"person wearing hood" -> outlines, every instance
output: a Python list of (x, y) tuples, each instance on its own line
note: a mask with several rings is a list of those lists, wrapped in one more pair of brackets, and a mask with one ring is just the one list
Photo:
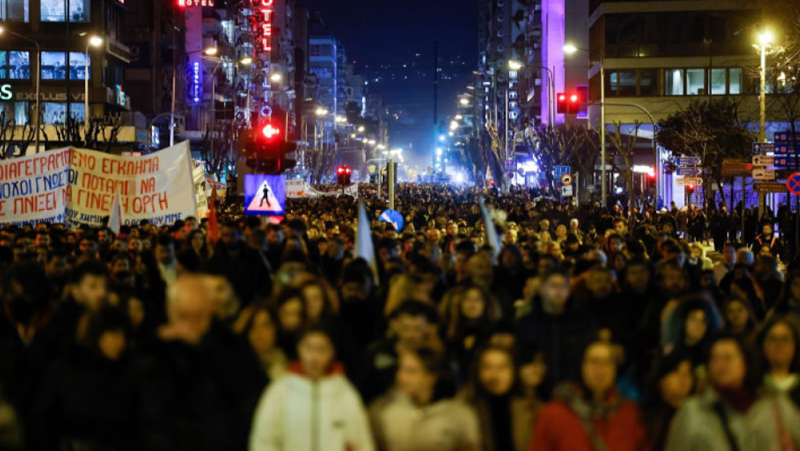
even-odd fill
[(640, 412), (636, 404), (622, 397), (615, 386), (618, 363), (613, 345), (606, 342), (594, 341), (585, 348), (580, 366), (581, 384), (566, 383), (559, 386), (555, 393), (555, 399), (544, 408), (537, 419), (529, 451), (594, 451), (603, 450), (626, 451), (637, 451), (644, 448), (646, 435)]
[(321, 327), (310, 327), (301, 334), (298, 344), (299, 361), (290, 365), (287, 375), (271, 384), (263, 394), (254, 415), (249, 442), (249, 451), (374, 451), (374, 445), (367, 415), (357, 391), (345, 377), (343, 367), (334, 360), (335, 348), (330, 334)]
[(469, 405), (459, 399), (454, 399), (451, 385), (442, 379), (444, 366), (441, 353), (434, 348), (426, 346), (404, 349), (399, 353), (395, 387), (374, 401), (369, 408), (378, 451), (476, 451), (481, 449), (480, 427), (476, 413)]
[(577, 378), (576, 370), (583, 344), (596, 336), (595, 325), (592, 319), (574, 303), (570, 301), (569, 277), (565, 272), (555, 271), (544, 276), (537, 296), (534, 300), (534, 310), (517, 321), (517, 328), (519, 336), (528, 342), (535, 344), (542, 350), (549, 368), (544, 384), (545, 390), (551, 390), (556, 382)]

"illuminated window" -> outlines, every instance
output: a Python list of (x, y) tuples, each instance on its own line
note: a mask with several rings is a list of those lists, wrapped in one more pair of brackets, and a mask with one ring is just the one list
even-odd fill
[(0, 51), (0, 78), (4, 79), (7, 78), (8, 70), (8, 55), (6, 51)]
[(722, 95), (726, 94), (726, 69), (722, 68), (712, 68), (711, 73), (711, 91), (712, 95)]
[(41, 22), (65, 22), (67, 19), (71, 22), (89, 22), (91, 5), (90, 0), (41, 0)]
[(737, 95), (742, 93), (742, 68), (729, 68), (729, 94)]
[[(66, 53), (60, 52), (42, 52), (41, 71), (41, 78), (45, 80), (64, 80), (67, 78)], [(81, 52), (71, 52), (69, 62), (69, 78), (75, 80), (84, 80), (86, 73), (86, 55)]]
[(669, 96), (681, 95), (685, 95), (684, 86), (684, 69), (665, 69), (665, 94)]
[(29, 102), (15, 102), (14, 115), (14, 119), (17, 124), (27, 124), (29, 116), (29, 109), (30, 107)]
[(13, 79), (30, 79), (30, 53), (27, 51), (10, 51), (8, 54), (8, 78)]
[(686, 75), (687, 95), (706, 95), (705, 75), (707, 71), (704, 69), (686, 69)]
[[(41, 106), (43, 115), (42, 118), (43, 123), (47, 125), (64, 124), (67, 116), (67, 104), (60, 102), (42, 102)], [(84, 120), (84, 103), (71, 103), (69, 112), (73, 119), (80, 121)]]
[(0, 0), (0, 20), (5, 21), (29, 22), (29, 0)]

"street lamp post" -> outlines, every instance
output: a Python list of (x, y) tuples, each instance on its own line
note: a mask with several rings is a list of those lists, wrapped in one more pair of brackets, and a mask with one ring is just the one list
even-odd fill
[(85, 51), (85, 67), (84, 78), (85, 82), (84, 103), (84, 123), (85, 129), (84, 133), (86, 136), (89, 132), (90, 117), (89, 114), (89, 84), (90, 58), (89, 51), (90, 47), (98, 47), (103, 43), (103, 39), (97, 36), (92, 36), (87, 44)]
[[(600, 120), (601, 126), (601, 144), (601, 203), (604, 208), (607, 204), (606, 158), (606, 141), (605, 136), (606, 132), (605, 109), (604, 59), (604, 50), (600, 56), (600, 66), (599, 70), (600, 84), (600, 100), (601, 116)], [(571, 44), (566, 44), (563, 49), (566, 54), (573, 54), (579, 50), (583, 50), (588, 52), (588, 50), (579, 48)]]
[(768, 47), (770, 46), (774, 38), (773, 33), (769, 30), (763, 30), (758, 36), (758, 43), (756, 46), (760, 51), (760, 131), (759, 138), (760, 142), (766, 142), (766, 56)]
[(40, 134), (41, 122), (40, 99), (41, 63), (41, 52), (39, 43), (32, 39), (7, 29), (4, 27), (0, 26), (0, 34), (7, 32), (12, 35), (32, 43), (36, 46), (36, 56), (37, 64), (35, 82), (35, 119), (34, 123), (36, 128), (35, 144), (37, 154), (40, 149)]

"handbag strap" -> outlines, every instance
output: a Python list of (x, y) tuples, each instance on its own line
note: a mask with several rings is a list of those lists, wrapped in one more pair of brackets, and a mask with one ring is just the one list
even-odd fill
[(722, 403), (718, 402), (713, 404), (713, 409), (719, 418), (722, 424), (724, 432), (726, 436), (731, 451), (740, 451), (740, 448), (732, 431), (730, 425), (727, 413)]
[(590, 419), (582, 416), (580, 416), (581, 421), (584, 429), (591, 443), (592, 447), (595, 451), (610, 451), (610, 450), (604, 441), (599, 435), (594, 425)]

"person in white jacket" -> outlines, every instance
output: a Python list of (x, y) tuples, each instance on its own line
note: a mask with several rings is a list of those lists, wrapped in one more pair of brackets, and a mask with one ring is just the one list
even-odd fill
[(312, 328), (303, 333), (298, 344), (299, 362), (290, 365), (288, 375), (270, 385), (264, 393), (256, 410), (250, 436), (249, 451), (374, 451), (374, 444), (367, 415), (358, 393), (345, 377), (343, 367), (334, 361), (335, 351), (330, 335), (321, 328)]

